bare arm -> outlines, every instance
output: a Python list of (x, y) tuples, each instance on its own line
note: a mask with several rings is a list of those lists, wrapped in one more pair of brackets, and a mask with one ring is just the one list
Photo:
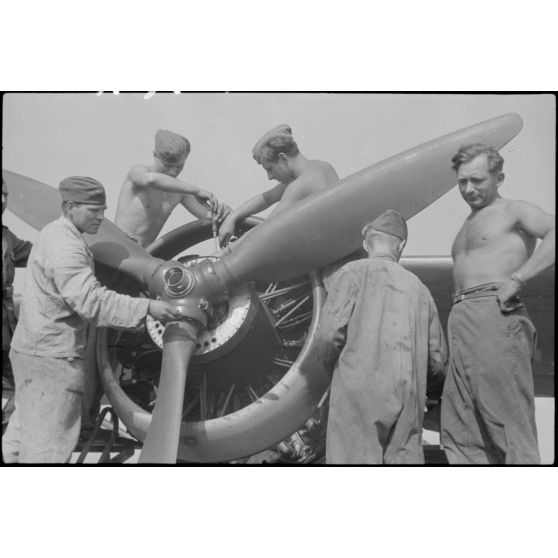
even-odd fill
[(238, 221), (261, 211), (269, 207), (281, 199), (285, 191), (286, 185), (281, 183), (265, 192), (254, 196), (242, 204), (236, 209), (231, 212), (222, 224), (219, 230), (219, 239), (221, 245), (225, 245), (233, 234)]
[(512, 311), (516, 306), (511, 304), (513, 297), (518, 294), (525, 282), (531, 279), (555, 263), (555, 217), (547, 213), (535, 205), (526, 202), (516, 201), (509, 208), (516, 213), (518, 226), (527, 233), (543, 240), (528, 260), (514, 274), (519, 280), (511, 278), (500, 287), (497, 297), (502, 311)]
[[(194, 196), (186, 195), (181, 198), (180, 203), (193, 215), (199, 219), (211, 218), (212, 210), (208, 208), (208, 206), (199, 202)], [(214, 210), (218, 224), (220, 222), (231, 213), (231, 208), (227, 204), (217, 201), (217, 205)]]
[(524, 231), (543, 240), (531, 256), (521, 267), (516, 273), (524, 281), (531, 279), (555, 263), (555, 217), (547, 213), (538, 207), (534, 205), (524, 202), (515, 202), (514, 207), (518, 212), (518, 224)]
[(213, 208), (217, 206), (217, 199), (213, 194), (181, 180), (162, 173), (151, 172), (146, 166), (138, 165), (131, 169), (129, 176), (130, 179), (136, 187), (149, 187), (171, 193), (190, 194), (196, 197), (202, 204), (206, 202)]
[(280, 200), (287, 187), (283, 184), (279, 184), (272, 188), (249, 199), (231, 213), (234, 215), (236, 221), (260, 212), (269, 207)]

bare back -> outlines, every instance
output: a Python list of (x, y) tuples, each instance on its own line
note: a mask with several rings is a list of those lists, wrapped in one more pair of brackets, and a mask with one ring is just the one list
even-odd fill
[(130, 176), (132, 171), (142, 166), (146, 172), (150, 171), (149, 167), (137, 165), (129, 172), (121, 188), (119, 196), (115, 219), (115, 224), (141, 245), (145, 247), (152, 243), (157, 237), (175, 207), (181, 202), (182, 194), (165, 192), (157, 189), (138, 185), (133, 182)]
[(453, 244), (452, 255), (454, 262), (454, 280), (455, 290), (458, 291), (489, 282), (503, 282), (509, 279), (510, 275), (524, 264), (534, 251), (537, 238), (520, 227), (513, 201), (499, 198), (496, 202), (473, 213), (466, 219)]
[(319, 191), (326, 189), (339, 181), (339, 178), (333, 166), (326, 162), (318, 160), (309, 160), (302, 174), (287, 186), (277, 207), (273, 213), (279, 213), (301, 200)]

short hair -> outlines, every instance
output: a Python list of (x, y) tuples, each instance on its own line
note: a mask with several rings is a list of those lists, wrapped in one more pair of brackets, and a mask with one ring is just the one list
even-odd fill
[(288, 156), (296, 156), (299, 152), (298, 146), (293, 137), (286, 135), (279, 135), (270, 138), (261, 145), (258, 150), (254, 150), (253, 155), (254, 159), (260, 164), (265, 159), (271, 162), (277, 161), (280, 153), (283, 153)]
[(375, 229), (372, 222), (365, 225), (361, 232), (361, 233), (366, 244), (372, 244), (376, 239), (388, 244), (390, 248), (395, 251), (399, 251), (399, 244), (401, 243), (401, 239), (395, 236)]
[(504, 160), (497, 150), (491, 146), (481, 143), (475, 143), (462, 146), (460, 148), (451, 160), (452, 164), (452, 169), (456, 172), (458, 172), (460, 166), (464, 163), (470, 162), (471, 160), (480, 155), (485, 154), (487, 158), (488, 167), (490, 174), (497, 174), (503, 171)]

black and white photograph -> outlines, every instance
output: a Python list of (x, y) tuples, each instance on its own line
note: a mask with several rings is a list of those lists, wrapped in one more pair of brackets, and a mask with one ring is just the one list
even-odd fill
[(330, 557), (535, 557), (555, 554), (555, 324), (556, 103), (555, 18), (551, 3), (535, 0), (525, 4), (482, 0), (409, 2), (311, 1), (91, 2), (27, 0), (2, 4), (1, 51), (3, 283), (2, 464), (2, 555), (69, 558), (181, 556), (241, 558)]
[(7, 92), (2, 98), (2, 281), (2, 457), (4, 464), (156, 464), (250, 466), (385, 465), (543, 465), (555, 462), (554, 365), (556, 97), (546, 93), (394, 93), (134, 92), (93, 91), (89, 92)]

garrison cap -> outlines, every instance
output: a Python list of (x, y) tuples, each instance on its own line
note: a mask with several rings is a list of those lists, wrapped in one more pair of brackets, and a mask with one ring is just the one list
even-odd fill
[(106, 205), (106, 196), (104, 187), (100, 182), (90, 177), (70, 176), (61, 181), (59, 185), (59, 190), (62, 197), (63, 201), (73, 201), (79, 203), (102, 205)]
[(262, 149), (267, 146), (268, 142), (274, 139), (278, 138), (282, 138), (293, 141), (291, 126), (284, 124), (275, 127), (270, 130), (263, 135), (257, 142), (253, 148), (252, 152), (254, 159), (260, 163), (263, 158)]
[(394, 209), (388, 209), (373, 221), (365, 226), (363, 233), (368, 230), (372, 229), (378, 231), (391, 235), (400, 239), (401, 240), (407, 240), (408, 231), (406, 223), (402, 215)]
[(185, 137), (167, 130), (160, 129), (156, 131), (155, 142), (155, 155), (164, 161), (169, 162), (174, 162), (186, 156), (190, 153), (190, 143)]

